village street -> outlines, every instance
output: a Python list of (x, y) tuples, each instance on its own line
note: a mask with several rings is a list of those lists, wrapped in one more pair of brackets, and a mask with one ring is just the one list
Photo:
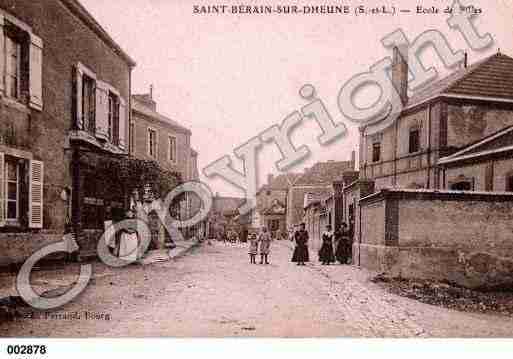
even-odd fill
[[(177, 260), (145, 266), (130, 266), (123, 269), (109, 270), (96, 278), (79, 298), (53, 314), (62, 318), (20, 319), (14, 322), (0, 324), (0, 336), (10, 336), (89, 337), (148, 336), (199, 337), (244, 336), (269, 337), (424, 337), (510, 336), (513, 332), (513, 320), (503, 317), (463, 313), (431, 306), (387, 293), (368, 280), (370, 273), (352, 266), (322, 266), (315, 262), (301, 268), (290, 262), (291, 242), (279, 241), (273, 243), (270, 265), (248, 265), (247, 248), (240, 244), (235, 245), (216, 243), (211, 246), (205, 244)], [(78, 311), (81, 318), (66, 319), (61, 316)], [(105, 317), (94, 319), (85, 319), (85, 311)]]

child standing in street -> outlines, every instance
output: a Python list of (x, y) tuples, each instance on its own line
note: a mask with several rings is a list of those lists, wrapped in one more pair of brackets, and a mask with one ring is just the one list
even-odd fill
[(268, 259), (268, 257), (270, 253), (270, 248), (272, 239), (270, 234), (267, 229), (267, 227), (263, 227), (258, 239), (258, 240), (260, 244), (260, 251), (261, 259), (260, 264), (264, 264), (264, 260), (265, 260), (265, 264), (269, 264)]
[(258, 252), (258, 241), (257, 237), (255, 233), (252, 233), (249, 237), (249, 248), (250, 264), (256, 264), (256, 256)]

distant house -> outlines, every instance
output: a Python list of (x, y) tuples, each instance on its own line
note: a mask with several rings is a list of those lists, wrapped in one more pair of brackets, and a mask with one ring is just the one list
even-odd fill
[(213, 204), (207, 220), (207, 238), (219, 238), (226, 234), (230, 230), (234, 230), (240, 235), (247, 227), (250, 222), (247, 218), (247, 216), (240, 216), (238, 209), (241, 206), (246, 202), (244, 198), (220, 196), (217, 193), (213, 198)]
[(252, 216), (252, 226), (255, 230), (265, 225), (271, 232), (285, 232), (287, 228), (286, 225), (286, 217), (288, 192), (290, 188), (300, 176), (300, 174), (291, 173), (288, 173), (277, 176), (269, 175), (267, 183), (258, 190), (257, 195), (257, 204)]
[(302, 222), (304, 214), (304, 203), (305, 195), (308, 194), (319, 197), (333, 191), (333, 184), (341, 177), (344, 172), (354, 170), (354, 152), (353, 159), (349, 161), (330, 161), (317, 163), (312, 167), (305, 170), (303, 174), (299, 177), (289, 189), (287, 197), (287, 215), (286, 217), (287, 229)]

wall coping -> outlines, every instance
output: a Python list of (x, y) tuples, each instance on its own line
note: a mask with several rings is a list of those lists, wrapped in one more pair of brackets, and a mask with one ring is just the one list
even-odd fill
[(513, 201), (513, 192), (495, 192), (473, 191), (434, 190), (426, 189), (389, 189), (385, 188), (380, 191), (360, 199), (360, 204), (365, 204), (388, 199), (402, 199), (431, 200), (462, 201), (504, 202)]

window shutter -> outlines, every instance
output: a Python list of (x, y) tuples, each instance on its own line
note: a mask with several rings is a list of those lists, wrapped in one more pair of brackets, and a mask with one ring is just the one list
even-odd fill
[(82, 84), (83, 78), (83, 72), (78, 65), (75, 68), (75, 96), (76, 118), (76, 124), (78, 129), (82, 130), (84, 129), (83, 125), (82, 106), (82, 92), (83, 88)]
[(31, 35), (31, 40), (29, 57), (30, 65), (29, 75), (30, 89), (30, 107), (39, 111), (42, 111), (43, 107), (42, 77), (43, 55), (43, 43), (42, 39), (32, 34)]
[(97, 80), (96, 87), (96, 137), (106, 140), (108, 139), (108, 124), (109, 102), (109, 93), (108, 86), (103, 82)]
[(5, 44), (4, 23), (4, 18), (0, 13), (0, 94), (4, 94), (5, 92)]
[(5, 224), (5, 177), (4, 153), (0, 153), (0, 227), (4, 226)]
[(29, 228), (43, 228), (43, 188), (44, 170), (44, 166), (43, 162), (39, 161), (32, 160), (30, 163), (30, 177), (29, 200)]
[(126, 150), (126, 136), (127, 122), (129, 117), (127, 115), (127, 109), (126, 102), (121, 97), (119, 100), (119, 147), (124, 150)]

